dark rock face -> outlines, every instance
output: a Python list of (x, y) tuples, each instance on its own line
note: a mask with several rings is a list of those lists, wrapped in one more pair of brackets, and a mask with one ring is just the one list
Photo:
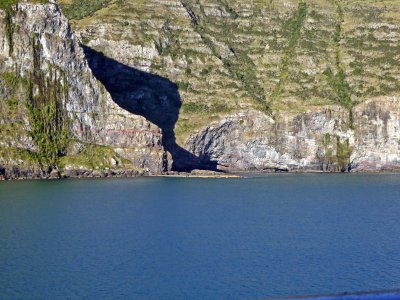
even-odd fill
[(2, 180), (19, 179), (42, 179), (49, 178), (47, 174), (41, 171), (32, 169), (25, 169), (14, 166), (12, 167), (0, 167), (0, 179)]
[(105, 87), (110, 94), (114, 102), (127, 111), (133, 114), (142, 116), (162, 129), (162, 145), (172, 156), (171, 158), (173, 162), (172, 169), (180, 171), (189, 171), (196, 168), (215, 169), (215, 165), (211, 162), (202, 160), (181, 147), (177, 144), (174, 129), (179, 117), (182, 101), (176, 84), (165, 78), (146, 72), (136, 69), (112, 59), (97, 51), (86, 46), (82, 46), (84, 51), (89, 65), (94, 75)]

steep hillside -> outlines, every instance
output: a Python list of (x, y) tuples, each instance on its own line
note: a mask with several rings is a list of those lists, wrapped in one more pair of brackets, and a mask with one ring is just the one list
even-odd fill
[[(63, 172), (77, 176), (133, 175), (139, 173), (160, 173), (170, 170), (215, 169), (233, 171), (265, 170), (276, 171), (314, 170), (331, 171), (372, 171), (400, 169), (400, 71), (400, 2), (393, 0), (270, 0), (264, 1), (186, 0), (178, 1), (156, 0), (50, 0), (2, 0), (0, 7), (0, 177), (45, 177)], [(72, 28), (62, 12), (70, 19)]]
[[(110, 89), (118, 89), (118, 96), (128, 110), (142, 115), (162, 127), (169, 137), (165, 143), (171, 153), (179, 145), (197, 156), (204, 164), (219, 163), (219, 168), (236, 169), (304, 169), (345, 170), (351, 168), (361, 170), (397, 169), (400, 157), (399, 141), (400, 45), (400, 2), (395, 0), (274, 0), (262, 1), (184, 0), (180, 1), (140, 0), (83, 1), (82, 10), (74, 10), (81, 1), (59, 0), (64, 10), (72, 19), (73, 27), (87, 47), (89, 62), (95, 74)], [(104, 62), (110, 59), (125, 67), (168, 78), (179, 87), (179, 95), (154, 91), (158, 89), (146, 80), (140, 84), (119, 73), (121, 66)], [(153, 94), (145, 93), (143, 89), (152, 90)], [(177, 167), (186, 165), (184, 160)], [(111, 73), (112, 77), (103, 76)]]
[(0, 178), (26, 177), (30, 178), (54, 176), (59, 177), (61, 171), (71, 176), (117, 176), (134, 175), (140, 173), (159, 173), (166, 169), (166, 154), (162, 146), (162, 135), (160, 129), (143, 118), (129, 113), (113, 102), (109, 94), (93, 76), (79, 42), (72, 32), (68, 22), (56, 4), (45, 1), (21, 2), (13, 1), (1, 1), (0, 12)]

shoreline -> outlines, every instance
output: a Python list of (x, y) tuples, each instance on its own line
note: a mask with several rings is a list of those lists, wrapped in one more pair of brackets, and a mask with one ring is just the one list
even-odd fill
[(377, 170), (342, 172), (327, 172), (315, 170), (299, 170), (287, 172), (255, 171), (216, 172), (212, 171), (195, 170), (191, 173), (183, 172), (174, 172), (159, 174), (154, 174), (145, 171), (127, 170), (112, 170), (104, 171), (96, 170), (92, 171), (86, 170), (80, 170), (81, 174), (74, 170), (73, 174), (66, 172), (54, 171), (48, 174), (21, 172), (25, 174), (21, 176), (11, 176), (7, 177), (4, 173), (0, 173), (0, 181), (21, 181), (56, 180), (54, 181), (73, 179), (115, 179), (152, 178), (156, 177), (163, 178), (186, 178), (209, 179), (242, 179), (267, 176), (292, 175), (316, 174), (325, 175), (341, 174), (346, 175), (400, 175), (400, 170)]

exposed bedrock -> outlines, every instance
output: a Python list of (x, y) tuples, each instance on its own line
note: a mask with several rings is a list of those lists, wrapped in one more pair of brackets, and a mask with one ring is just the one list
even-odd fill
[[(94, 77), (78, 40), (72, 31), (68, 21), (56, 4), (51, 3), (43, 5), (21, 2), (13, 7), (11, 11), (0, 10), (0, 70), (2, 74), (0, 118), (1, 133), (0, 146), (1, 151), (0, 164), (24, 168), (28, 165), (34, 163), (34, 158), (40, 156), (40, 144), (32, 138), (32, 132), (35, 125), (27, 107), (40, 103), (41, 109), (45, 109), (49, 103), (45, 103), (50, 98), (46, 93), (54, 90), (57, 100), (61, 99), (59, 111), (67, 114), (66, 128), (69, 133), (69, 145), (61, 155), (64, 167), (69, 168), (101, 168), (122, 167), (154, 173), (161, 173), (166, 169), (168, 156), (162, 145), (162, 132), (160, 128), (143, 117), (130, 113), (114, 101), (102, 84)], [(31, 162), (13, 154), (22, 152), (32, 154), (33, 158)], [(93, 163), (93, 156), (98, 160)]]
[(319, 110), (295, 115), (282, 117), (276, 120), (262, 113), (255, 111), (245, 111), (227, 117), (208, 126), (191, 136), (186, 143), (186, 148), (201, 158), (218, 162), (219, 168), (223, 170), (238, 171), (247, 171), (251, 170), (262, 171), (268, 170), (277, 171), (303, 171), (307, 170), (322, 171), (393, 171), (400, 170), (400, 121), (399, 117), (400, 103), (398, 97), (383, 97), (370, 100), (356, 107), (353, 112), (353, 129), (348, 129), (348, 125), (345, 120), (349, 119), (348, 111), (338, 106), (323, 107)]

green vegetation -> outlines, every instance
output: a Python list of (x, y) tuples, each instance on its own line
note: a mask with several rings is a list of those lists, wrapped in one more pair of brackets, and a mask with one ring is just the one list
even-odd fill
[(179, 36), (180, 32), (175, 32), (171, 27), (171, 25), (167, 20), (161, 30), (162, 34), (162, 39), (155, 41), (155, 45), (158, 52), (163, 55), (170, 55), (174, 58), (179, 51), (180, 44), (179, 46)]
[[(126, 164), (130, 164), (130, 161), (124, 159), (117, 154), (111, 147), (103, 146), (92, 144), (82, 144), (83, 148), (78, 154), (61, 157), (59, 161), (59, 167), (64, 168), (67, 166), (71, 166), (76, 168), (95, 169), (101, 170), (121, 168)], [(75, 141), (71, 141), (69, 145), (76, 143)]]
[(342, 30), (342, 24), (344, 21), (344, 15), (341, 0), (335, 0), (335, 2), (339, 19), (338, 24), (337, 22), (333, 39), (335, 51), (335, 61), (336, 75), (329, 67), (324, 73), (327, 78), (328, 82), (332, 89), (335, 95), (335, 101), (339, 104), (346, 108), (349, 112), (349, 118), (350, 128), (354, 127), (353, 126), (353, 118), (352, 114), (353, 104), (351, 97), (351, 89), (346, 79), (346, 74), (341, 61), (341, 52)]
[(6, 10), (7, 11), (11, 10), (11, 7), (20, 1), (18, 0), (0, 0), (0, 9)]
[(332, 69), (327, 69), (324, 73), (327, 77), (329, 83), (336, 95), (336, 101), (351, 112), (353, 105), (351, 98), (351, 90), (349, 85), (346, 81), (346, 76), (345, 72), (339, 64), (336, 65), (338, 70), (336, 74), (333, 73)]
[(350, 162), (350, 158), (353, 151), (352, 147), (349, 144), (349, 139), (346, 139), (343, 143), (341, 142), (339, 137), (337, 137), (337, 155), (336, 155), (338, 163), (339, 168), (342, 172), (346, 170)]
[(37, 168), (37, 163), (35, 158), (35, 154), (28, 150), (21, 148), (27, 139), (27, 134), (25, 126), (25, 117), (27, 113), (25, 103), (27, 81), (21, 78), (14, 73), (10, 72), (5, 72), (0, 75), (0, 85), (2, 86), (3, 92), (6, 91), (4, 98), (0, 99), (0, 139), (2, 143), (0, 147), (0, 158), (3, 164), (17, 165), (29, 168)]
[(0, 99), (0, 120), (2, 120), (0, 134), (0, 138), (3, 142), (8, 140), (11, 138), (21, 139), (23, 135), (23, 118), (25, 111), (25, 98), (27, 82), (18, 76), (11, 72), (6, 72), (1, 74), (0, 75), (0, 85), (6, 93), (3, 99)]
[(297, 9), (293, 17), (287, 21), (284, 26), (284, 30), (287, 31), (289, 41), (282, 59), (280, 67), (280, 72), (279, 81), (272, 94), (271, 99), (273, 102), (280, 96), (284, 89), (287, 80), (289, 75), (289, 66), (291, 61), (295, 55), (296, 48), (299, 42), (301, 35), (301, 31), (303, 27), (304, 22), (307, 15), (307, 3), (304, 1), (300, 1)]
[[(81, 32), (85, 43), (99, 36), (86, 30), (104, 24), (107, 28), (104, 38), (113, 41), (125, 41), (133, 45), (148, 47), (155, 45), (160, 55), (147, 62), (151, 67), (151, 72), (175, 82), (189, 82), (191, 86), (188, 90), (183, 86), (184, 101), (206, 103), (210, 108), (214, 102), (224, 100), (231, 109), (251, 108), (271, 112), (275, 115), (309, 110), (316, 106), (338, 104), (349, 110), (369, 97), (394, 94), (400, 91), (400, 85), (396, 71), (400, 66), (400, 62), (397, 58), (400, 48), (394, 39), (400, 32), (396, 25), (400, 19), (399, 1), (353, 0), (349, 1), (321, 0), (254, 1), (244, 6), (242, 1), (211, 0), (181, 0), (186, 12), (182, 12), (182, 7), (154, 0), (111, 1), (108, 6), (96, 13), (96, 18), (88, 17), (80, 20), (74, 19), (73, 26)], [(146, 58), (139, 55), (130, 58), (133, 65), (140, 66)], [(59, 0), (64, 9), (74, 0)], [(376, 28), (371, 28), (367, 16), (376, 20)], [(97, 50), (104, 51), (107, 47), (106, 42), (101, 42)], [(112, 56), (111, 48), (106, 55)]]
[(208, 106), (204, 104), (198, 103), (188, 102), (190, 103), (185, 102), (182, 106), (182, 112), (187, 113), (196, 113), (205, 112), (209, 110)]
[(210, 74), (213, 68), (214, 67), (210, 65), (209, 67), (208, 65), (208, 67), (201, 70), (200, 75), (202, 76), (206, 76)]
[(323, 144), (325, 148), (325, 157), (327, 165), (333, 165), (337, 167), (337, 170), (343, 172), (347, 170), (350, 162), (350, 158), (353, 150), (349, 143), (349, 139), (345, 139), (342, 143), (339, 136), (335, 135), (325, 134), (323, 138)]
[(9, 9), (6, 10), (6, 15), (4, 20), (5, 24), (5, 28), (7, 39), (9, 46), (9, 55), (11, 56), (13, 52), (13, 37), (15, 26), (13, 23), (12, 16), (13, 14), (11, 10)]
[[(210, 21), (201, 7), (197, 12), (193, 5), (191, 5), (190, 1), (181, 1), (191, 19), (192, 26), (197, 33), (201, 36), (202, 40), (212, 52), (214, 56), (221, 60), (222, 60), (224, 66), (228, 71), (234, 80), (238, 81), (253, 99), (257, 101), (265, 112), (270, 112), (269, 105), (265, 96), (265, 92), (263, 87), (260, 83), (257, 74), (257, 68), (253, 61), (249, 58), (247, 54), (234, 48), (230, 39), (230, 34), (238, 27), (234, 23), (230, 25), (225, 22), (223, 28), (224, 34), (220, 37), (225, 40), (232, 55), (229, 57), (223, 56), (214, 41), (210, 37), (214, 34), (208, 29)], [(234, 21), (238, 16), (234, 9), (224, 1), (220, 1), (220, 3), (230, 15)], [(200, 72), (202, 76), (206, 76), (210, 73), (212, 68), (208, 67)]]
[(6, 164), (12, 164), (16, 162), (17, 162), (18, 165), (22, 165), (28, 168), (36, 167), (35, 154), (25, 149), (14, 147), (0, 147), (0, 159)]
[(61, 3), (62, 8), (63, 12), (67, 17), (71, 19), (75, 19), (79, 20), (92, 15), (97, 11), (108, 5), (111, 1), (112, 0), (73, 0), (72, 3)]
[(183, 91), (187, 91), (189, 90), (191, 86), (190, 83), (185, 81), (186, 82), (178, 82), (177, 85), (179, 89), (179, 90)]
[(21, 78), (20, 77), (15, 75), (14, 73), (10, 72), (3, 72), (5, 73), (1, 73), (1, 78), (3, 79), (6, 86), (7, 87), (13, 89), (15, 89), (20, 82), (21, 82)]
[[(0, 0), (0, 9), (7, 10), (11, 10), (11, 7), (21, 1), (19, 0)], [(48, 0), (30, 0), (27, 2), (35, 3), (39, 3), (43, 4), (48, 3)]]
[(223, 59), (224, 66), (228, 69), (233, 78), (241, 82), (247, 92), (256, 100), (261, 104), (264, 111), (266, 112), (270, 112), (270, 108), (266, 98), (264, 88), (260, 85), (259, 80), (257, 77), (257, 70), (255, 65), (251, 59), (245, 54), (236, 53), (236, 59)]
[(32, 38), (32, 49), (34, 60), (34, 67), (31, 75), (28, 88), (28, 103), (27, 105), (31, 127), (30, 135), (37, 145), (38, 149), (37, 158), (43, 170), (47, 170), (57, 168), (59, 158), (64, 155), (70, 139), (69, 126), (69, 121), (64, 106), (63, 99), (67, 100), (67, 89), (63, 83), (62, 75), (58, 72), (50, 69), (50, 76), (47, 78), (41, 69), (40, 47), (34, 35)]

